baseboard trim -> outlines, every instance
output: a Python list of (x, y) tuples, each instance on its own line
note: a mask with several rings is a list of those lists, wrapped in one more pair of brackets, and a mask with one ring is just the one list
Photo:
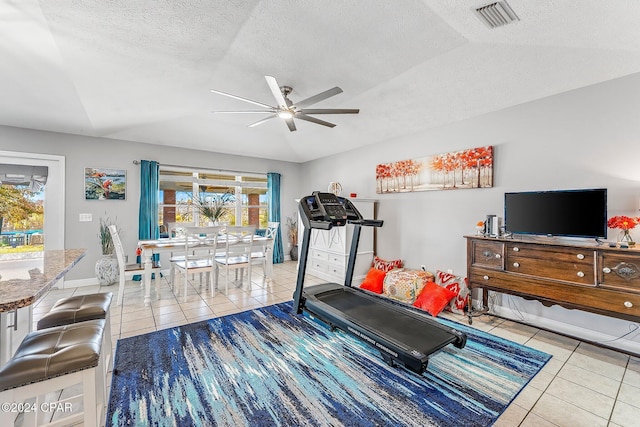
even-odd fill
[[(490, 314), (495, 314), (496, 316), (556, 333), (577, 339), (598, 346), (612, 349), (636, 356), (640, 356), (640, 343), (620, 336), (615, 336), (584, 328), (571, 324), (562, 322), (522, 311), (515, 311), (510, 308), (495, 304), (491, 307), (492, 309)], [(637, 333), (630, 333), (631, 338), (637, 336)]]

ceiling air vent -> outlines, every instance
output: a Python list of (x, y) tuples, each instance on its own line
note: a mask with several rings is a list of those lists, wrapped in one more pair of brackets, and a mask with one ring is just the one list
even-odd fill
[(499, 2), (492, 3), (476, 9), (475, 12), (481, 21), (491, 29), (506, 25), (515, 21), (519, 21), (519, 17), (515, 13), (506, 1), (497, 1)]

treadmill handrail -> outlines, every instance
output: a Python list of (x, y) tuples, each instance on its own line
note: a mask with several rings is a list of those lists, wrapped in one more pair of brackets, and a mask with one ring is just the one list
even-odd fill
[(348, 224), (377, 227), (382, 227), (384, 222), (383, 220), (367, 219), (362, 219), (358, 220), (348, 220)]

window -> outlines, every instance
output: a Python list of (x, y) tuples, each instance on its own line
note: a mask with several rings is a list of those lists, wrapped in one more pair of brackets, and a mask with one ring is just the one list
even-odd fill
[[(186, 168), (161, 166), (159, 176), (159, 224), (163, 225), (172, 222), (193, 222), (199, 225), (207, 225), (211, 220), (203, 215), (199, 205), (206, 205), (210, 207), (220, 207), (223, 212), (220, 222), (232, 225), (251, 225), (260, 228), (267, 228), (268, 217), (267, 178), (266, 174), (253, 174), (228, 171), (194, 170)], [(231, 201), (219, 205), (215, 202), (225, 199), (224, 194), (229, 193)]]

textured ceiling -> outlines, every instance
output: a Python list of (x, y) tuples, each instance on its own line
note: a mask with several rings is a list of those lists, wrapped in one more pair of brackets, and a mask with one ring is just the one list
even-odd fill
[[(507, 0), (521, 20), (492, 31), (476, 18), (472, 10), (490, 2), (475, 0), (321, 0), (221, 1), (207, 0), (0, 0), (0, 124), (13, 126), (301, 162), (376, 143), (640, 71), (640, 2), (629, 0)], [(316, 104), (313, 108), (360, 108), (360, 114), (320, 116), (337, 125), (334, 129), (296, 120), (297, 132), (290, 132), (279, 118), (250, 129), (246, 126), (264, 116), (247, 114), (215, 115), (210, 111), (256, 109), (253, 105), (209, 92), (215, 89), (270, 104), (275, 103), (263, 76), (274, 75), (280, 84), (294, 87), (290, 98), (295, 102), (338, 85), (345, 92)]]

